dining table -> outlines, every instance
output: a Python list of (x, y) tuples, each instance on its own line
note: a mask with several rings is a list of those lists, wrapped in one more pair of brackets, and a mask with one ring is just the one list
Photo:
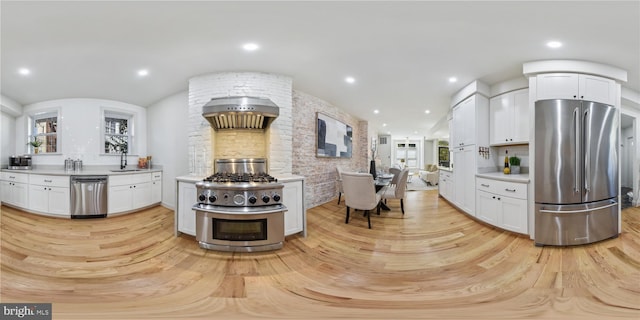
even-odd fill
[[(375, 191), (378, 192), (384, 188), (388, 186), (389, 186), (391, 181), (394, 176), (393, 174), (384, 174), (376, 177), (374, 181), (375, 187)], [(390, 211), (390, 209), (385, 203), (381, 201), (380, 203), (380, 207), (381, 209), (386, 211)]]

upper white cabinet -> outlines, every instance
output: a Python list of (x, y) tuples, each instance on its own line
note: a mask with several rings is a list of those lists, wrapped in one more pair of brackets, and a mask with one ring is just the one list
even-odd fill
[(3, 172), (0, 176), (1, 188), (1, 198), (2, 202), (19, 207), (26, 208), (28, 205), (28, 185), (29, 175), (27, 174)]
[(472, 145), (483, 145), (485, 146), (489, 144), (489, 104), (488, 100), (485, 96), (478, 94), (473, 94), (455, 106), (452, 111), (451, 132), (451, 141), (450, 148)]
[(529, 109), (528, 105), (529, 93), (529, 89), (522, 89), (502, 94), (490, 99), (489, 113), (490, 131), (490, 145), (529, 144)]
[(598, 102), (610, 105), (616, 105), (617, 93), (615, 80), (613, 80), (597, 76), (583, 74), (569, 73), (547, 73), (537, 75), (536, 86), (537, 84), (537, 93), (536, 100), (557, 99), (571, 99), (584, 100)]

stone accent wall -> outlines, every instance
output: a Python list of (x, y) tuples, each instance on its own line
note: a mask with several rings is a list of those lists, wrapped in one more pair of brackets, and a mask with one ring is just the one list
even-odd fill
[[(368, 171), (368, 142), (368, 122), (360, 120), (323, 100), (299, 91), (293, 91), (293, 134), (294, 138), (293, 143), (293, 174), (305, 176), (305, 204), (307, 209), (327, 202), (337, 197), (336, 178), (337, 180), (336, 166), (340, 166), (344, 171)], [(321, 112), (337, 119), (353, 127), (353, 154), (351, 159), (333, 158), (322, 158), (316, 157), (316, 112)]]
[[(189, 79), (189, 160), (195, 174), (205, 176), (213, 173), (213, 161), (217, 158), (239, 158), (266, 157), (269, 161), (269, 173), (273, 175), (284, 174), (291, 174), (292, 168), (292, 79), (287, 76), (254, 72), (228, 72), (211, 74), (196, 77)], [(280, 115), (271, 124), (267, 131), (236, 130), (224, 131), (214, 131), (206, 119), (202, 118), (202, 106), (212, 98), (227, 96), (252, 96), (270, 98), (280, 109)]]

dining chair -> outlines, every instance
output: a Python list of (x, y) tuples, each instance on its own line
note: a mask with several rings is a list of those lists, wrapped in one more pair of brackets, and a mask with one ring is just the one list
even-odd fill
[(390, 168), (389, 169), (389, 173), (394, 175), (393, 176), (393, 177), (389, 185), (389, 186), (393, 186), (396, 185), (399, 177), (399, 174), (402, 170), (398, 168), (392, 167)]
[(336, 183), (337, 185), (337, 189), (339, 194), (338, 201), (338, 206), (340, 203), (342, 194), (344, 193), (342, 181), (342, 171), (340, 167), (336, 167), (337, 177)]
[(370, 211), (376, 208), (379, 215), (380, 208), (381, 194), (376, 193), (373, 177), (370, 173), (342, 172), (342, 183), (345, 195), (346, 213), (345, 223), (348, 224), (350, 215), (350, 210), (351, 208), (365, 211), (365, 216), (367, 216), (369, 230), (371, 228)]
[(408, 169), (403, 169), (398, 175), (398, 180), (396, 184), (388, 186), (384, 191), (382, 195), (382, 200), (383, 198), (386, 205), (387, 199), (399, 199), (401, 207), (402, 214), (404, 215), (404, 205), (403, 201), (406, 195), (407, 183), (409, 171)]

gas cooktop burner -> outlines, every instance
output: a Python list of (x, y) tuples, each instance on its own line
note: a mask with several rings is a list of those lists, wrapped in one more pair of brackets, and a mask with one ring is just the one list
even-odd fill
[(221, 183), (234, 182), (262, 182), (266, 183), (277, 182), (277, 179), (271, 176), (266, 173), (231, 173), (223, 172), (221, 173), (216, 173), (202, 180), (208, 182), (217, 182)]

